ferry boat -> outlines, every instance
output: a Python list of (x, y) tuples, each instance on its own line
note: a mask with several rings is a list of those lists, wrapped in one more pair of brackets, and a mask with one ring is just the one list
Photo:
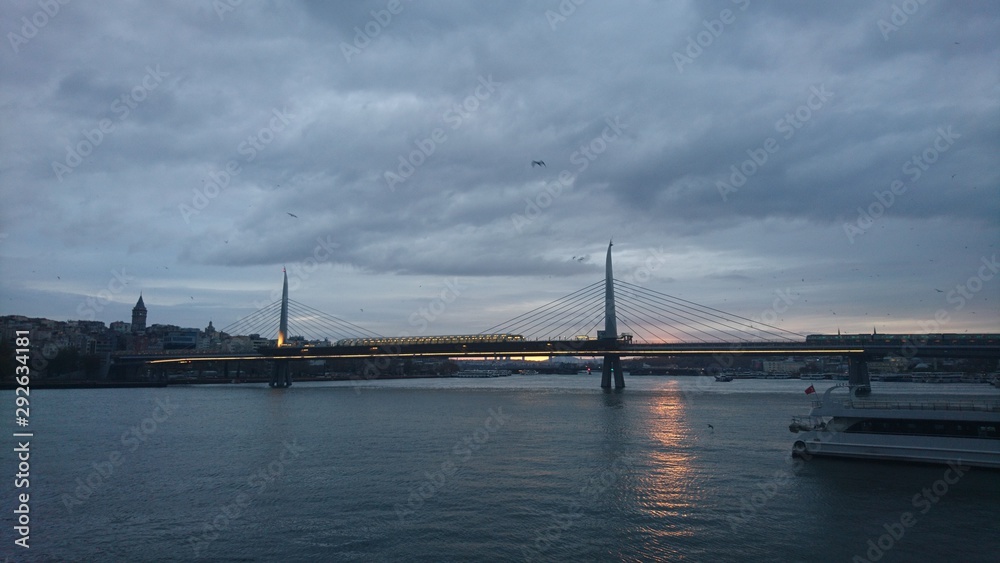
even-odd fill
[[(972, 466), (1000, 469), (1000, 401), (993, 400), (932, 402), (906, 402), (882, 400), (869, 396), (863, 399), (853, 397), (849, 386), (841, 384), (828, 389), (819, 400), (814, 400), (809, 416), (793, 417), (789, 430), (800, 435), (793, 445), (793, 455), (808, 459), (814, 456), (842, 457), (864, 459), (904, 461), (939, 464), (956, 463)], [(834, 398), (832, 393), (848, 390), (849, 396)]]

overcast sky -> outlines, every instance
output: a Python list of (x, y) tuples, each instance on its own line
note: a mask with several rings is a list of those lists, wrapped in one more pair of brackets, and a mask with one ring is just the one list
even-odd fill
[(3, 2), (0, 175), (0, 314), (126, 322), (141, 291), (151, 323), (223, 327), (279, 298), (282, 267), (288, 267), (293, 299), (386, 335), (474, 333), (601, 279), (608, 240), (614, 238), (615, 277), (751, 318), (774, 315), (776, 325), (799, 332), (928, 332), (936, 315), (942, 332), (1000, 332), (1000, 4), (994, 1), (647, 1), (363, 2), (17, 2)]

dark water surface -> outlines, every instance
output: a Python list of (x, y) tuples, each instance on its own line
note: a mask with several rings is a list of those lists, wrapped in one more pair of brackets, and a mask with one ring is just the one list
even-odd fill
[[(598, 378), (568, 375), (465, 379), (300, 384), (283, 391), (256, 385), (191, 386), (159, 389), (37, 390), (31, 395), (31, 548), (13, 546), (15, 438), (9, 436), (2, 459), (3, 554), (17, 561), (332, 561), (606, 560), (729, 561), (996, 561), (1000, 548), (1000, 472), (973, 469), (961, 475), (944, 467), (824, 460), (794, 462), (789, 454), (794, 437), (787, 428), (790, 415), (807, 413), (806, 382), (757, 380), (717, 383), (694, 378), (630, 377), (623, 393), (603, 393)], [(952, 391), (998, 397), (992, 386), (894, 384), (893, 389), (916, 393)], [(13, 393), (3, 395), (13, 413)], [(814, 382), (821, 392), (830, 382)]]

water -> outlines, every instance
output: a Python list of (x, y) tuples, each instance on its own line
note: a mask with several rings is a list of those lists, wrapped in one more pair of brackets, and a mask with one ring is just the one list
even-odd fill
[[(493, 560), (850, 561), (855, 556), (891, 561), (935, 560), (994, 561), (1000, 549), (1000, 472), (972, 469), (960, 477), (943, 467), (828, 460), (796, 462), (789, 455), (794, 436), (786, 429), (791, 415), (809, 411), (805, 387), (812, 382), (821, 393), (829, 382), (771, 381), (708, 382), (706, 378), (630, 377), (623, 393), (603, 393), (598, 387), (599, 376), (515, 376), (506, 378), (388, 381), (299, 384), (285, 391), (258, 385), (189, 386), (160, 389), (36, 390), (32, 397), (30, 550), (14, 547), (12, 539), (15, 461), (10, 447), (2, 458), (3, 543), (0, 552), (18, 561), (180, 561), (198, 558), (215, 561), (450, 561)], [(946, 386), (895, 384), (890, 388), (917, 393), (941, 392)], [(947, 390), (998, 396), (989, 385), (955, 385)], [(13, 393), (4, 392), (5, 401), (13, 411)], [(919, 496), (928, 487), (934, 503)]]

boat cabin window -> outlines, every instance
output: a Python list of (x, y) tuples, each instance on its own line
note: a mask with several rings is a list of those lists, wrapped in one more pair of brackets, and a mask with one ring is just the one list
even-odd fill
[(866, 419), (854, 423), (844, 431), (850, 433), (868, 433), (937, 436), (972, 437), (1000, 439), (1000, 433), (996, 424), (987, 422), (951, 421), (936, 421), (901, 419)]

